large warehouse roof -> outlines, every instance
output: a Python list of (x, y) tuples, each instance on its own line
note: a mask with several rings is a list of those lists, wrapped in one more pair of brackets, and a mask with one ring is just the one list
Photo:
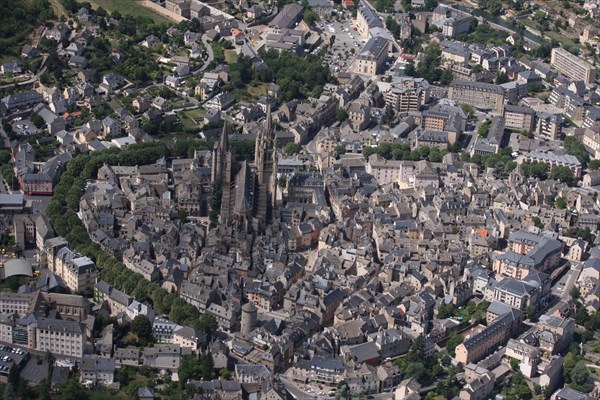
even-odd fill
[(4, 279), (14, 276), (18, 275), (23, 276), (27, 276), (32, 277), (33, 275), (32, 270), (32, 266), (30, 262), (24, 259), (13, 259), (5, 262), (3, 270), (4, 274)]

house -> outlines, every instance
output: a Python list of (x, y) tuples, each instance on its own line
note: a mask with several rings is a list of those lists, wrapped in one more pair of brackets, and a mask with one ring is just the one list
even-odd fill
[(15, 61), (11, 61), (0, 65), (0, 73), (3, 74), (12, 74), (17, 75), (22, 73), (23, 71), (23, 66), (21, 62), (16, 60)]
[(46, 106), (42, 104), (38, 104), (32, 111), (36, 113), (43, 119), (47, 129), (49, 133), (53, 135), (65, 129), (66, 127), (66, 123), (65, 119), (55, 114)]
[(121, 135), (121, 123), (118, 121), (110, 117), (107, 117), (102, 120), (103, 133), (105, 137), (112, 138), (117, 137)]
[(174, 76), (170, 75), (165, 78), (165, 85), (174, 88), (176, 88), (182, 85), (182, 79), (179, 77)]
[(102, 358), (95, 355), (91, 355), (83, 358), (80, 368), (80, 382), (85, 386), (109, 386), (114, 383), (115, 367), (115, 360), (112, 358)]
[(31, 59), (36, 58), (40, 56), (40, 54), (39, 50), (31, 45), (27, 44), (23, 46), (21, 53), (21, 57), (28, 59)]
[(214, 97), (205, 104), (207, 108), (214, 108), (220, 111), (223, 111), (227, 109), (232, 106), (235, 101), (235, 97), (229, 92), (223, 92)]

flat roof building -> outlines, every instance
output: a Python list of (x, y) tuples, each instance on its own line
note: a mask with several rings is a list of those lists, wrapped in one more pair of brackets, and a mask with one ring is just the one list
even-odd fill
[(560, 73), (573, 80), (581, 80), (587, 83), (593, 83), (596, 79), (596, 70), (590, 64), (578, 57), (570, 53), (563, 48), (557, 47), (552, 50), (551, 57), (551, 65)]

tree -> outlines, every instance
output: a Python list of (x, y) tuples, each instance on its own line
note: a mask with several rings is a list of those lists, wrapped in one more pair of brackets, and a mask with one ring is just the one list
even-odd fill
[(588, 242), (594, 242), (596, 238), (596, 236), (592, 233), (590, 229), (588, 228), (583, 229), (578, 227), (572, 227), (574, 228), (569, 228), (565, 230), (563, 230), (562, 235), (565, 236), (575, 238), (580, 238)]
[(572, 183), (575, 179), (574, 175), (570, 168), (566, 166), (554, 166), (550, 173), (550, 179), (558, 180), (567, 184)]
[(57, 397), (58, 400), (88, 400), (89, 398), (88, 394), (75, 378), (71, 378), (57, 384), (59, 390), (59, 394)]
[(424, 381), (427, 376), (427, 370), (424, 363), (421, 361), (414, 362), (410, 362), (403, 371), (406, 376), (414, 377), (418, 381), (421, 383)]
[(205, 313), (200, 317), (199, 324), (198, 328), (202, 331), (208, 334), (210, 334), (216, 331), (218, 331), (217, 330), (219, 326), (215, 316), (209, 313)]
[(446, 345), (446, 349), (450, 355), (450, 356), (454, 357), (455, 355), (455, 350), (458, 345), (462, 343), (464, 339), (462, 335), (455, 333), (451, 335), (447, 341)]
[(566, 209), (567, 207), (567, 202), (565, 198), (561, 197), (557, 197), (554, 202), (554, 206), (559, 209)]
[(6, 400), (16, 400), (16, 394), (12, 384), (10, 383), (11, 382), (7, 383), (5, 387), (3, 399)]
[(301, 145), (294, 142), (289, 142), (291, 143), (287, 143), (283, 148), (283, 151), (285, 155), (290, 156), (296, 154), (302, 149)]
[(453, 75), (452, 71), (450, 67), (447, 68), (443, 70), (442, 70), (439, 81), (441, 85), (446, 86), (450, 84), (453, 80)]
[(36, 128), (40, 129), (45, 125), (45, 121), (44, 120), (38, 113), (32, 112), (30, 116), (30, 119), (32, 123), (36, 126)]
[(219, 372), (219, 376), (223, 379), (228, 380), (231, 378), (231, 374), (229, 370), (225, 368), (222, 368)]
[(473, 106), (466, 104), (461, 104), (461, 107), (463, 111), (467, 114), (467, 118), (471, 118), (475, 113), (475, 110)]
[(214, 364), (212, 354), (209, 352), (201, 355), (198, 365), (200, 376), (206, 381), (210, 380), (214, 378)]
[(455, 307), (451, 304), (443, 304), (438, 310), (437, 318), (440, 319), (445, 319), (454, 316), (454, 315), (456, 311)]
[(132, 332), (136, 334), (141, 340), (145, 341), (149, 341), (152, 337), (152, 324), (146, 316), (142, 315), (137, 315), (133, 320), (131, 324), (131, 328)]
[(334, 150), (336, 156), (338, 157), (346, 153), (346, 149), (345, 146), (341, 145), (337, 145)]
[(578, 287), (577, 285), (573, 286), (569, 293), (572, 299), (575, 301), (579, 299), (581, 295), (580, 290)]
[(478, 136), (481, 138), (487, 138), (487, 136), (488, 136), (491, 124), (491, 120), (487, 120), (487, 119), (479, 126), (478, 131)]
[(537, 178), (544, 181), (547, 177), (548, 164), (536, 162), (530, 163), (525, 162), (520, 165), (521, 170), (526, 177), (533, 178)]
[(600, 160), (591, 160), (588, 164), (588, 168), (592, 170), (598, 170), (600, 167)]
[(14, 388), (18, 388), (21, 377), (20, 379), (20, 374), (19, 369), (16, 364), (13, 364), (10, 369), (9, 372), (8, 381), (12, 386)]
[(319, 17), (318, 16), (315, 12), (308, 8), (307, 7), (304, 11), (303, 18), (306, 23), (310, 26), (314, 25), (315, 22), (318, 21)]
[(509, 82), (510, 79), (507, 73), (503, 72), (496, 75), (495, 84), (498, 85), (503, 84)]
[(535, 322), (536, 316), (536, 311), (534, 307), (530, 305), (528, 305), (525, 310), (526, 317), (533, 322)]
[(188, 215), (185, 209), (179, 209), (178, 212), (178, 218), (180, 222), (181, 223), (183, 224), (186, 220), (188, 216)]
[(282, 188), (285, 188), (287, 184), (287, 180), (285, 175), (283, 175), (278, 178), (278, 186)]
[(532, 219), (534, 226), (535, 226), (539, 229), (543, 229), (544, 228), (544, 224), (542, 223), (540, 218), (536, 216), (532, 217)]
[(343, 108), (339, 108), (341, 109), (338, 109), (336, 116), (337, 121), (342, 122), (346, 120), (349, 116), (348, 112)]
[(426, 360), (425, 353), (425, 340), (423, 336), (419, 334), (412, 342), (409, 351), (407, 354), (406, 358), (408, 362), (423, 362)]
[(590, 380), (590, 373), (586, 365), (586, 361), (580, 360), (572, 369), (570, 374), (571, 382), (571, 386), (575, 389), (587, 393), (591, 391), (592, 387)]
[(391, 105), (387, 105), (385, 109), (384, 115), (382, 116), (381, 123), (385, 125), (388, 125), (392, 124), (395, 118), (395, 112)]

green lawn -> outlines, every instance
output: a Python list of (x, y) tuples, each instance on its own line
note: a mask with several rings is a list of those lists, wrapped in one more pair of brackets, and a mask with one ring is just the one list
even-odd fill
[(147, 8), (143, 4), (144, 0), (89, 0), (92, 5), (96, 7), (93, 8), (101, 7), (110, 12), (117, 11), (122, 14), (152, 18), (157, 23), (164, 23), (171, 24), (173, 21)]
[(236, 51), (234, 50), (224, 50), (224, 55), (226, 63), (231, 64), (237, 62), (238, 58), (238, 55)]
[[(184, 111), (177, 113), (178, 118), (186, 129), (196, 129), (203, 125), (203, 118), (206, 113), (206, 110), (197, 109), (193, 109), (195, 110), (190, 110)], [(198, 123), (198, 124), (194, 123), (194, 119)]]
[(258, 98), (262, 95), (268, 94), (267, 93), (269, 84), (267, 83), (261, 83), (256, 86), (252, 86), (250, 85), (246, 88), (248, 93), (252, 96), (256, 98)]
[(89, 396), (89, 400), (120, 400), (128, 399), (129, 397), (125, 392), (121, 391), (115, 391), (103, 389), (93, 389), (86, 392)]

